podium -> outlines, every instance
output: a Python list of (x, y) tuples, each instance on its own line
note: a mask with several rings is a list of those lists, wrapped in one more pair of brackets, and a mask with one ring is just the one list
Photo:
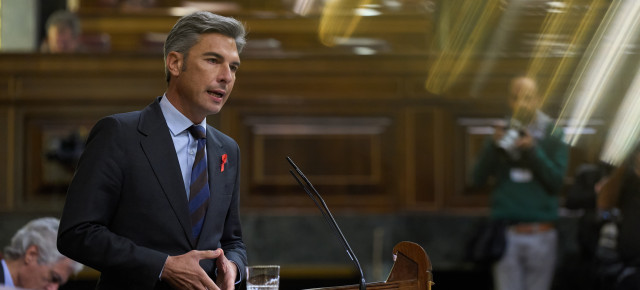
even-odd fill
[[(421, 246), (412, 242), (403, 241), (397, 244), (393, 250), (393, 255), (394, 263), (386, 282), (375, 282), (366, 284), (367, 289), (374, 290), (392, 289), (409, 290), (430, 290), (433, 284), (432, 273), (431, 274), (432, 267), (428, 256)], [(309, 290), (358, 290), (360, 285), (348, 285), (346, 286), (340, 286), (320, 288), (308, 289)]]

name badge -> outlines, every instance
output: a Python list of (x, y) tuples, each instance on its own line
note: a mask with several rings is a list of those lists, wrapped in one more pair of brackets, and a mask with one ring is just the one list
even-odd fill
[(510, 176), (512, 181), (515, 182), (520, 183), (529, 182), (533, 179), (533, 175), (531, 171), (529, 169), (521, 168), (512, 168), (510, 171)]

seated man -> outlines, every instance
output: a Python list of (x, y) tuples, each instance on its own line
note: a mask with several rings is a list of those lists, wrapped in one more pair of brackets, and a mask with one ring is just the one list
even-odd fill
[(45, 53), (68, 53), (83, 52), (84, 48), (82, 46), (80, 41), (81, 29), (80, 21), (74, 13), (63, 10), (55, 12), (48, 18), (46, 24), (46, 39), (42, 44), (40, 50)]
[(82, 269), (82, 265), (62, 255), (57, 249), (56, 243), (59, 220), (55, 218), (47, 217), (33, 220), (18, 230), (11, 240), (11, 244), (4, 249), (4, 257), (1, 261), (0, 268), (0, 285), (11, 287), (17, 287), (31, 289), (56, 289), (67, 281), (71, 273), (77, 274)]

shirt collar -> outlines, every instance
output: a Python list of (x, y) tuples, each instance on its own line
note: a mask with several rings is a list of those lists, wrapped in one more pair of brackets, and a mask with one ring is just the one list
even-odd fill
[(536, 112), (536, 117), (534, 121), (528, 126), (530, 133), (534, 138), (540, 140), (544, 138), (548, 125), (552, 122), (551, 118), (542, 112), (538, 110)]
[[(193, 123), (185, 116), (172, 105), (166, 96), (166, 94), (164, 94), (160, 101), (160, 106), (168, 126), (173, 136), (175, 136), (183, 132), (190, 127)], [(206, 117), (199, 125), (203, 126), (206, 131)]]
[(9, 271), (9, 269), (4, 259), (2, 259), (1, 262), (3, 268), (4, 278), (4, 286), (13, 287), (15, 286), (11, 276), (11, 274)]

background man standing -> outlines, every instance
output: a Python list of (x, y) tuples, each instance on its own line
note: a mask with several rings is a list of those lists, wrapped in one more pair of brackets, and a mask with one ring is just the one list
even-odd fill
[(242, 279), (246, 262), (246, 252), (241, 233), (239, 214), (239, 148), (235, 141), (206, 123), (206, 116), (219, 112), (227, 100), (235, 82), (235, 74), (240, 64), (239, 53), (245, 43), (245, 29), (237, 20), (205, 12), (197, 12), (180, 18), (171, 31), (165, 43), (165, 69), (168, 86), (166, 93), (141, 111), (113, 115), (100, 120), (92, 130), (67, 195), (58, 241), (60, 251), (100, 271), (99, 289), (231, 289)]
[(475, 185), (485, 184), (489, 176), (495, 177), (496, 183), (491, 196), (491, 219), (508, 221), (509, 225), (506, 231), (506, 249), (504, 255), (494, 266), (494, 283), (499, 290), (539, 290), (550, 289), (555, 267), (557, 247), (557, 233), (553, 223), (557, 220), (558, 202), (558, 194), (563, 184), (563, 178), (568, 164), (568, 147), (562, 140), (562, 132), (558, 131), (553, 132), (553, 121), (539, 110), (541, 103), (534, 80), (526, 77), (517, 77), (511, 81), (508, 100), (512, 113), (509, 124), (496, 125), (494, 135), (488, 139), (480, 153), (473, 175)]

